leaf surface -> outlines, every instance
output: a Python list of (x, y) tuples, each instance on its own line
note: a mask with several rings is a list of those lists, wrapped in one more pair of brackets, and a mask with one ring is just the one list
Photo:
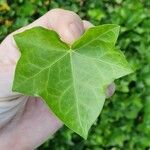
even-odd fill
[(27, 95), (42, 97), (54, 113), (59, 118), (63, 121), (65, 125), (83, 137), (87, 139), (88, 132), (92, 124), (93, 124), (100, 113), (105, 100), (105, 92), (108, 85), (116, 79), (128, 74), (132, 72), (132, 71), (122, 52), (114, 47), (119, 33), (119, 26), (109, 24), (107, 25), (103, 25), (91, 28), (84, 33), (72, 46), (68, 46), (66, 43), (62, 42), (56, 32), (40, 27), (35, 27), (18, 34), (14, 36), (16, 42), (21, 52), (21, 57), (17, 64), (14, 82), (13, 85), (13, 90)]

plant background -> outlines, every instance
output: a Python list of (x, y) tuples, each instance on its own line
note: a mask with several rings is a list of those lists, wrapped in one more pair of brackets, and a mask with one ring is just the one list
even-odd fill
[(150, 0), (65, 0), (54, 0), (56, 1), (48, 0), (0, 0), (0, 42), (10, 33), (15, 30), (30, 23), (51, 9), (57, 7), (72, 10), (79, 14), (81, 18), (89, 20), (96, 25), (107, 23), (113, 23), (121, 25), (121, 32), (118, 41), (118, 46), (122, 49), (131, 65), (137, 70), (132, 74), (116, 81), (116, 92), (112, 98), (106, 100), (102, 113), (90, 130), (88, 138), (85, 142), (82, 138), (65, 127), (60, 130), (53, 138), (37, 149), (40, 150), (110, 150), (150, 150)]

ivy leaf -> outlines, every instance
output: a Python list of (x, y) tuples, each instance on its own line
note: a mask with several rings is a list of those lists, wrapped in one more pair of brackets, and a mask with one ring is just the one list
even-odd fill
[(72, 46), (68, 46), (66, 43), (62, 42), (56, 32), (40, 27), (35, 27), (18, 34), (14, 36), (16, 42), (21, 52), (21, 57), (17, 64), (14, 82), (13, 85), (13, 91), (19, 92), (28, 95), (42, 97), (57, 117), (58, 117), (63, 121), (65, 125), (86, 139), (89, 130), (92, 124), (93, 124), (100, 113), (105, 100), (105, 91), (108, 85), (116, 79), (133, 72), (126, 60), (122, 52), (116, 49), (115, 46), (119, 31), (119, 26), (109, 24), (107, 25), (103, 25), (91, 28), (83, 34), (83, 36), (75, 42)]

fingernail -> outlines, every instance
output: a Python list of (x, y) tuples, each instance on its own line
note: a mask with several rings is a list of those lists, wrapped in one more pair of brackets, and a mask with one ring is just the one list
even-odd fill
[(106, 92), (106, 97), (108, 98), (112, 96), (114, 94), (115, 90), (115, 83), (113, 83), (109, 85)]
[(70, 24), (69, 27), (70, 32), (72, 39), (73, 40), (74, 40), (80, 37), (83, 31), (82, 32), (82, 27), (78, 22), (74, 22)]

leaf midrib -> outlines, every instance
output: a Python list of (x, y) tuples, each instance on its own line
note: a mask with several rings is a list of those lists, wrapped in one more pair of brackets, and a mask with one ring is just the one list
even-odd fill
[[(70, 52), (70, 56), (71, 68), (71, 73), (72, 71), (71, 75), (72, 73), (73, 86), (75, 98), (76, 105), (76, 109), (79, 123), (81, 128), (82, 128), (82, 132), (85, 136), (85, 132), (84, 134), (85, 131), (82, 124), (80, 116), (79, 107), (79, 102), (77, 93), (75, 85), (76, 84), (75, 81), (74, 73), (74, 69), (72, 61), (72, 56)], [(72, 53), (73, 53), (73, 52), (72, 51)]]

